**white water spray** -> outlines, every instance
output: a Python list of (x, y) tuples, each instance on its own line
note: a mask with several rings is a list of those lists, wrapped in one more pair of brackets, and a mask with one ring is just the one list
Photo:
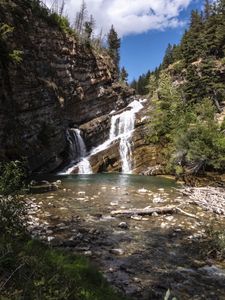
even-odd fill
[[(120, 156), (122, 163), (122, 173), (128, 174), (132, 173), (132, 135), (134, 130), (136, 113), (140, 111), (144, 106), (138, 101), (136, 100), (129, 104), (126, 110), (119, 114), (112, 116), (111, 121), (111, 125), (110, 130), (109, 139), (102, 144), (96, 147), (91, 151), (90, 155), (85, 157), (86, 153), (86, 148), (84, 144), (83, 140), (78, 129), (74, 129), (76, 133), (78, 144), (80, 148), (81, 156), (80, 162), (74, 165), (69, 167), (63, 174), (71, 174), (77, 166), (79, 170), (79, 174), (92, 174), (91, 166), (89, 160), (90, 157), (106, 149), (110, 146), (112, 142), (119, 139), (119, 148)], [(85, 149), (85, 151), (81, 151), (81, 149)], [(70, 148), (73, 149), (74, 146)]]
[(135, 125), (135, 117), (136, 113), (142, 109), (143, 107), (141, 103), (136, 100), (129, 105), (127, 107), (131, 109), (125, 111), (118, 115), (113, 116), (111, 120), (110, 139), (111, 140), (117, 139), (119, 138), (120, 139), (119, 150), (122, 163), (122, 173), (124, 173), (128, 174), (132, 173), (132, 136)]
[(86, 147), (82, 137), (79, 129), (72, 128), (68, 130), (67, 134), (67, 138), (69, 142), (70, 146), (70, 156), (72, 160), (70, 166), (66, 168), (67, 169), (61, 173), (64, 174), (71, 174), (74, 169), (75, 166), (77, 166), (79, 171), (78, 170), (78, 174), (92, 174), (92, 171), (91, 166), (88, 160), (88, 159), (85, 158), (87, 154)]

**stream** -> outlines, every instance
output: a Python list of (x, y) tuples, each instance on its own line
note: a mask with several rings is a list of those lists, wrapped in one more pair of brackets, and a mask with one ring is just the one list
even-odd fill
[[(58, 190), (41, 193), (33, 193), (27, 201), (30, 205), (30, 217), (28, 230), (32, 231), (32, 235), (46, 241), (53, 246), (67, 248), (74, 252), (88, 256), (98, 267), (113, 286), (133, 299), (163, 299), (168, 289), (171, 289), (171, 296), (175, 296), (177, 300), (194, 299), (225, 299), (225, 265), (221, 262), (203, 259), (201, 242), (204, 238), (207, 228), (211, 226), (218, 227), (224, 226), (224, 219), (204, 210), (200, 207), (193, 204), (179, 192), (180, 186), (171, 179), (120, 174), (93, 174), (91, 175), (79, 175), (51, 176), (46, 179), (52, 182), (60, 179), (62, 183)], [(121, 216), (111, 217), (111, 210), (124, 209), (167, 206), (172, 204), (178, 206), (188, 213), (195, 215), (197, 219), (179, 213), (145, 216), (135, 216), (127, 217)]]

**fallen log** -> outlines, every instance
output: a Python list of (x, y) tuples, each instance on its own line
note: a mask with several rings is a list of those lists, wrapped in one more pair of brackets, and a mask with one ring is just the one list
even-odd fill
[(171, 213), (176, 213), (177, 209), (176, 210), (176, 206), (167, 206), (165, 207), (155, 207), (151, 208), (137, 209), (121, 210), (111, 211), (111, 215), (129, 215), (127, 216), (135, 215), (139, 215), (143, 216), (146, 215), (150, 215), (154, 213), (162, 214)]
[(186, 216), (197, 219), (198, 219), (200, 218), (192, 214), (188, 213), (177, 207), (176, 210), (176, 211), (181, 213), (185, 215)]

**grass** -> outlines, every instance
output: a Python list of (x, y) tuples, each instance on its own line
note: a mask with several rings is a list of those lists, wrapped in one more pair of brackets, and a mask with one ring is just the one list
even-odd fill
[(45, 300), (66, 299), (71, 300), (75, 299), (90, 300), (120, 300), (125, 299), (111, 288), (103, 277), (89, 261), (86, 257), (74, 255), (66, 251), (57, 250), (53, 249), (39, 241), (30, 239), (26, 234), (20, 234), (17, 236), (4, 235), (0, 237), (0, 299), (20, 299)]
[(23, 201), (19, 195), (25, 186), (26, 173), (26, 169), (23, 164), (18, 161), (11, 161), (0, 166), (0, 272), (0, 300), (87, 300), (121, 300), (125, 298), (112, 289), (103, 277), (85, 256), (79, 256), (65, 250), (55, 249), (44, 243), (38, 240), (32, 239), (30, 235), (26, 232), (24, 225), (27, 215), (27, 211)]

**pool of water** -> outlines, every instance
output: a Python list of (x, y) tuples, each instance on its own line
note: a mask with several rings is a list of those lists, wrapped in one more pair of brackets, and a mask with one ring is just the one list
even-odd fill
[[(221, 264), (216, 266), (216, 262), (206, 262), (201, 254), (202, 240), (208, 227), (212, 225), (224, 224), (212, 214), (191, 203), (189, 199), (180, 193), (180, 186), (173, 180), (164, 178), (129, 175), (107, 174), (88, 175), (50, 176), (46, 179), (50, 181), (61, 180), (62, 184), (59, 190), (46, 193), (31, 195), (30, 200), (37, 205), (31, 216), (32, 233), (46, 240), (56, 246), (68, 248), (72, 251), (89, 256), (98, 266), (113, 285), (117, 288), (135, 299), (163, 299), (167, 289), (171, 289), (177, 299), (225, 299), (225, 275)], [(186, 212), (195, 216), (195, 218), (180, 213), (145, 216), (115, 216), (111, 214), (112, 211), (151, 207), (165, 207), (169, 205), (174, 205)], [(212, 264), (215, 269), (210, 269)]]

